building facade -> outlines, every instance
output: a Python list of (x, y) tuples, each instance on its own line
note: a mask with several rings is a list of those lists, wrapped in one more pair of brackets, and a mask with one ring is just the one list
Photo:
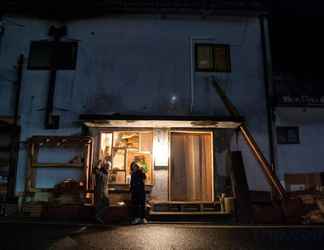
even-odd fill
[[(267, 52), (266, 20), (261, 11), (232, 10), (209, 14), (202, 11), (183, 14), (179, 11), (167, 12), (123, 13), (60, 21), (39, 17), (16, 14), (2, 16), (0, 40), (0, 112), (3, 122), (15, 114), (14, 104), (18, 97), (17, 125), (20, 129), (19, 147), (14, 182), (14, 195), (22, 195), (26, 189), (26, 178), (29, 161), (28, 140), (34, 136), (90, 136), (94, 139), (93, 157), (90, 167), (94, 166), (99, 159), (103, 160), (107, 154), (113, 157), (114, 175), (111, 180), (116, 184), (127, 185), (129, 176), (129, 163), (136, 158), (143, 158), (149, 170), (147, 184), (152, 186), (152, 197), (162, 200), (198, 200), (211, 201), (224, 190), (225, 178), (229, 175), (226, 165), (227, 153), (235, 149), (242, 152), (250, 190), (270, 190), (268, 183), (248, 147), (236, 129), (240, 122), (231, 117), (210, 82), (211, 78), (217, 80), (246, 122), (266, 158), (271, 161), (271, 138), (267, 102)], [(67, 178), (80, 179), (80, 173), (77, 169), (37, 168), (35, 188), (50, 188)], [(37, 162), (67, 162), (79, 155), (77, 150), (41, 149)], [(15, 66), (19, 57), (23, 59), (19, 94), (15, 95), (17, 88), (11, 82), (17, 78)], [(188, 187), (182, 188), (182, 183), (187, 183)]]

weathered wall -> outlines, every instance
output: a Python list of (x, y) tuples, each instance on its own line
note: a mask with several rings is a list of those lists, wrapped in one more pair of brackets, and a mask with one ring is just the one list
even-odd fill
[[(261, 46), (260, 29), (257, 18), (221, 17), (213, 19), (183, 18), (136, 17), (90, 19), (67, 23), (68, 33), (66, 40), (77, 40), (79, 45), (76, 71), (58, 71), (55, 97), (54, 112), (62, 117), (59, 130), (44, 130), (43, 125), (48, 83), (48, 72), (24, 70), (20, 108), (22, 131), (22, 141), (35, 134), (62, 134), (66, 135), (80, 133), (80, 124), (76, 122), (80, 113), (105, 113), (173, 115), (228, 115), (221, 102), (210, 85), (206, 81), (207, 73), (193, 73), (192, 60), (193, 46), (195, 42), (205, 42), (230, 44), (232, 72), (214, 74), (240, 112), (247, 120), (248, 124), (265, 154), (268, 156), (268, 140), (266, 126), (266, 113)], [(30, 41), (35, 40), (47, 39), (48, 27), (53, 22), (19, 18), (10, 18), (20, 25), (7, 24), (2, 41), (0, 64), (1, 74), (8, 74), (20, 53), (28, 56)], [(268, 189), (267, 185), (254, 160), (240, 139), (237, 144), (232, 142), (233, 149), (242, 149), (251, 189)], [(17, 181), (17, 191), (23, 191), (26, 163), (26, 153), (23, 144), (20, 151)], [(1, 100), (0, 115), (10, 113), (6, 99)], [(1, 91), (8, 91), (4, 81), (0, 80)]]

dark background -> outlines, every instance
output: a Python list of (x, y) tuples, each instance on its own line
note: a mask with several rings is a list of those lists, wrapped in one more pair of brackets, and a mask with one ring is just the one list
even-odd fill
[(286, 0), (272, 0), (272, 11), (271, 34), (274, 71), (289, 71), (301, 77), (306, 74), (309, 77), (324, 79), (323, 63), (324, 41), (323, 35), (324, 31), (324, 2), (317, 0), (300, 1)]
[(324, 71), (323, 67), (324, 51), (324, 2), (312, 0), (304, 1), (282, 0), (270, 0), (271, 8), (270, 29), (274, 77), (275, 99), (276, 105), (309, 106), (324, 106)]

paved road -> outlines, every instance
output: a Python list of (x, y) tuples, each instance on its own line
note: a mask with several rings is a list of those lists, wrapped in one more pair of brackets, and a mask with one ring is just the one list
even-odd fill
[(2, 224), (0, 227), (0, 250), (15, 249), (49, 249), (53, 250), (62, 249), (170, 249), (206, 249), (229, 250), (262, 250), (283, 249), (287, 250), (304, 249), (324, 249), (324, 227), (292, 227), (288, 228), (278, 227), (222, 227), (203, 225), (147, 225), (131, 226), (109, 227), (99, 227), (89, 226), (85, 228), (79, 227), (40, 225)]

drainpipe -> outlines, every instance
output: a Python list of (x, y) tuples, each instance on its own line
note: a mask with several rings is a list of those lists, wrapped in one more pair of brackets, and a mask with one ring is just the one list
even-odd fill
[(19, 148), (19, 107), (21, 91), (22, 76), (23, 72), (24, 59), (24, 55), (22, 53), (19, 57), (17, 64), (16, 70), (17, 74), (17, 79), (15, 82), (16, 88), (14, 112), (14, 120), (13, 127), (11, 131), (12, 135), (11, 136), (11, 144), (9, 160), (10, 167), (9, 169), (8, 184), (7, 201), (9, 201), (13, 199), (15, 195), (16, 176), (17, 172), (17, 155)]
[(55, 26), (51, 26), (49, 30), (49, 35), (53, 37), (54, 43), (54, 53), (51, 54), (50, 66), (48, 90), (47, 99), (47, 103), (45, 111), (45, 124), (44, 124), (46, 129), (56, 129), (55, 121), (52, 119), (56, 118), (53, 116), (54, 106), (54, 98), (56, 85), (57, 69), (57, 56), (55, 53), (57, 47), (57, 43), (59, 42), (62, 37), (66, 35), (66, 27), (64, 26), (57, 28)]
[(49, 81), (48, 88), (47, 103), (45, 111), (45, 128), (48, 129), (52, 128), (53, 121), (52, 120), (53, 111), (54, 103), (54, 99), (56, 80), (57, 71), (55, 67), (51, 65), (50, 68)]
[(273, 99), (274, 95), (272, 77), (272, 63), (270, 43), (269, 35), (268, 22), (268, 16), (262, 14), (259, 18), (261, 33), (262, 54), (263, 64), (264, 79), (265, 89), (266, 104), (267, 114), (267, 125), (269, 141), (270, 162), (275, 173), (277, 166), (276, 154), (275, 141), (274, 136), (275, 136), (273, 108)]
[(21, 88), (22, 76), (24, 60), (24, 56), (22, 53), (19, 57), (17, 67), (17, 72), (16, 89), (15, 107), (14, 116), (14, 125), (17, 126), (18, 126), (19, 112), (19, 108), (20, 96)]
[(0, 15), (0, 53), (1, 55), (2, 43), (2, 39), (5, 29), (3, 19), (1, 13)]

